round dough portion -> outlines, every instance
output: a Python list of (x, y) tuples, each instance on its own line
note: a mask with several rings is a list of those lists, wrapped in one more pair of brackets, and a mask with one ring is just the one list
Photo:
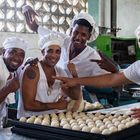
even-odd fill
[(24, 117), (22, 117), (18, 120), (21, 122), (26, 122), (27, 119)]
[[(76, 101), (74, 100), (72, 100), (68, 103), (67, 110), (72, 110), (73, 107)], [(84, 103), (85, 105), (84, 100), (82, 100), (78, 109), (77, 112), (82, 112), (84, 109)]]

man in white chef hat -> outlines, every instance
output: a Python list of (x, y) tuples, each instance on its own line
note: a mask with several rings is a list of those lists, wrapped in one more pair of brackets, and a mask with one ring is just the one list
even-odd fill
[(63, 97), (58, 100), (59, 96), (62, 95), (63, 92), (67, 95), (73, 99), (79, 99), (80, 93), (76, 92), (75, 94), (71, 94), (72, 88), (69, 92), (65, 90), (61, 89), (61, 82), (53, 79), (52, 76), (60, 75), (67, 76), (66, 72), (62, 69), (57, 66), (56, 65), (60, 58), (62, 46), (63, 46), (63, 41), (64, 39), (60, 36), (57, 34), (51, 33), (47, 35), (46, 35), (39, 40), (39, 46), (43, 55), (42, 59), (38, 62), (36, 66), (34, 65), (28, 65), (25, 67), (21, 77), (20, 76), (22, 87), (21, 85), (20, 91), (21, 89), (19, 96), (20, 96), (18, 104), (18, 112), (17, 116), (18, 118), (23, 117), (28, 117), (33, 115), (37, 115), (44, 114), (48, 113), (48, 114), (56, 112), (55, 108), (56, 109), (66, 109), (67, 107), (67, 101)]
[(0, 57), (0, 117), (1, 119), (6, 116), (6, 103), (14, 103), (12, 95), (9, 94), (15, 92), (19, 87), (19, 82), (18, 77), (16, 73), (17, 69), (22, 65), (25, 55), (25, 51), (28, 46), (27, 41), (26, 43), (23, 39), (15, 37), (10, 37), (4, 40), (3, 47), (2, 54)]
[[(112, 74), (107, 74), (99, 76), (94, 76), (78, 78), (73, 79), (62, 77), (57, 77), (56, 79), (62, 80), (64, 83), (61, 85), (65, 87), (70, 87), (78, 85), (93, 85), (93, 86), (101, 88), (106, 87), (115, 87), (128, 84), (135, 83), (139, 85), (140, 85), (140, 59), (132, 64), (127, 68), (120, 72)], [(134, 118), (136, 118), (140, 120), (140, 106), (138, 105), (134, 108), (133, 104), (132, 107), (130, 106), (131, 111), (130, 115)], [(140, 24), (135, 31), (136, 39), (137, 37), (139, 48), (140, 46)], [(126, 113), (128, 113), (127, 111)]]

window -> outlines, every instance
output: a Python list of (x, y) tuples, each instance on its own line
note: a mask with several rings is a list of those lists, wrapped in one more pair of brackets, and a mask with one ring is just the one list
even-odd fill
[(34, 8), (37, 13), (38, 13), (39, 17), (38, 19), (37, 17), (38, 22), (44, 26), (46, 26), (51, 29), (64, 33), (66, 33), (70, 30), (68, 30), (70, 23), (70, 22), (74, 15), (80, 12), (85, 12), (87, 9), (87, 0), (5, 0), (0, 0), (0, 31), (11, 32), (17, 32), (32, 33), (32, 32), (27, 26), (24, 19), (24, 15), (23, 15), (21, 10), (23, 5), (27, 4)]

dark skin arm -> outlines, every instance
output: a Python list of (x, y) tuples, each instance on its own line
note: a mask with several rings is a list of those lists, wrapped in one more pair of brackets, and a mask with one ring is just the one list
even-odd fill
[(35, 100), (37, 89), (37, 85), (39, 78), (39, 71), (37, 67), (35, 66), (29, 66), (26, 70), (24, 74), (22, 82), (23, 82), (22, 85), (22, 93), (24, 106), (25, 110), (32, 111), (43, 111), (53, 109), (65, 109), (67, 106), (67, 101), (62, 98), (57, 101), (58, 102), (52, 103), (43, 103), (39, 101)]
[(11, 79), (8, 79), (5, 86), (1, 89), (0, 90), (0, 103), (2, 103), (8, 95), (8, 94), (16, 91), (19, 87), (19, 81), (17, 77), (15, 77)]
[[(63, 89), (68, 96), (72, 99), (74, 100), (78, 100), (81, 99), (81, 95), (82, 97), (80, 86), (76, 86), (72, 87), (68, 88), (69, 89), (63, 88)], [(75, 65), (73, 63), (69, 63), (67, 66), (70, 72), (73, 77), (78, 77), (78, 75), (76, 71)]]
[(131, 81), (130, 81), (125, 77), (123, 73), (119, 72), (121, 73), (109, 74), (108, 74), (97, 76), (92, 77), (76, 78), (72, 78), (60, 77), (56, 77), (56, 79), (61, 80), (63, 83), (62, 87), (63, 85), (66, 88), (72, 87), (77, 85), (81, 85), (94, 86), (99, 88), (110, 87), (115, 87), (120, 86), (124, 84), (128, 84), (133, 82)]
[(140, 120), (140, 108), (135, 108), (130, 110), (132, 111), (131, 116), (134, 118), (136, 118)]
[(35, 19), (35, 16), (39, 16), (37, 14), (28, 4), (27, 6), (29, 7), (31, 8), (29, 8), (23, 13), (25, 17), (26, 22), (29, 27), (32, 31), (37, 32), (38, 26), (38, 25)]
[(101, 58), (101, 60), (97, 60), (93, 59), (89, 60), (92, 62), (96, 62), (100, 67), (100, 68), (104, 69), (109, 72), (114, 73), (118, 72), (118, 68), (114, 63), (116, 62), (112, 62), (114, 61), (110, 59), (100, 51), (98, 51), (99, 54)]

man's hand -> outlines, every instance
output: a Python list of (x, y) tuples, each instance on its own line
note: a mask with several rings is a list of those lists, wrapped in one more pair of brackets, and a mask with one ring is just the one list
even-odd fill
[(140, 120), (140, 108), (135, 108), (130, 110), (132, 111), (131, 116), (134, 118), (136, 118)]
[(68, 102), (63, 96), (57, 101), (57, 109), (58, 109), (62, 110), (67, 108)]
[(38, 26), (37, 21), (36, 23), (35, 17), (38, 16), (36, 12), (32, 9), (33, 8), (28, 5), (24, 5), (26, 6), (23, 6), (22, 11), (25, 17), (26, 21), (27, 24), (32, 31), (37, 32)]
[(98, 52), (101, 58), (101, 60), (97, 60), (93, 59), (89, 60), (92, 62), (96, 62), (100, 67), (101, 68), (106, 70), (107, 71), (114, 73), (118, 71), (116, 67), (113, 63), (114, 62), (102, 53), (99, 51)]
[(37, 66), (37, 64), (39, 61), (39, 59), (37, 58), (28, 58), (25, 63), (22, 69), (24, 69), (26, 65), (30, 64), (28, 65), (32, 66)]
[(8, 93), (11, 93), (16, 91), (20, 86), (19, 79), (16, 77), (15, 77), (11, 79), (8, 79), (4, 88), (4, 91)]
[(58, 80), (62, 81), (62, 88), (68, 88), (73, 87), (78, 85), (76, 82), (75, 78), (69, 78), (65, 77), (53, 76), (53, 78)]

